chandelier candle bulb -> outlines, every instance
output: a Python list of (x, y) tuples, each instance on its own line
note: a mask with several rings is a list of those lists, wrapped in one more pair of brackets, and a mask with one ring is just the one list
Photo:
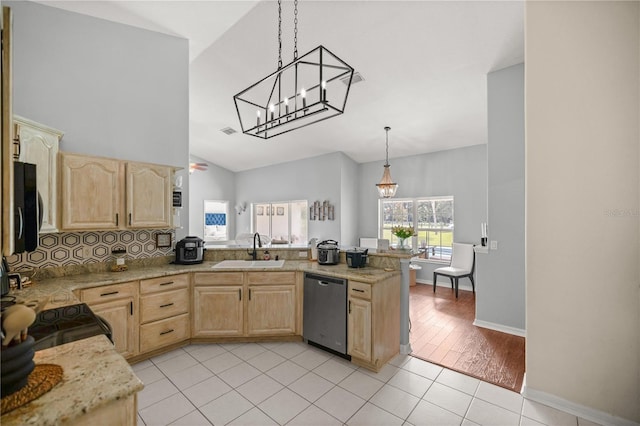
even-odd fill
[(270, 114), (271, 112), (270, 116), (270, 120), (273, 121), (274, 119), (274, 106), (275, 105), (271, 104), (269, 106)]
[(257, 118), (257, 122), (256, 127), (259, 127), (260, 125), (260, 115), (261, 115), (259, 110), (257, 111), (256, 112)]
[(306, 91), (303, 87), (300, 92), (300, 93), (301, 99), (302, 97), (303, 108), (306, 108)]
[(322, 93), (322, 101), (325, 102), (326, 102), (326, 81), (322, 81), (321, 83)]
[[(285, 96), (284, 100), (285, 108), (285, 114), (288, 115), (289, 113), (288, 97), (287, 99)], [(288, 120), (288, 117), (287, 118)]]

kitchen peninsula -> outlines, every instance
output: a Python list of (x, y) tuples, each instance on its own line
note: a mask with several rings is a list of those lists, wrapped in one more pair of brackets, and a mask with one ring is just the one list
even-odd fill
[[(134, 375), (125, 359), (133, 363), (192, 342), (211, 342), (283, 340), (302, 340), (302, 280), (306, 271), (345, 279), (357, 285), (360, 293), (348, 296), (366, 307), (368, 314), (349, 325), (351, 333), (361, 333), (357, 340), (367, 345), (352, 354), (352, 362), (377, 372), (399, 351), (400, 259), (410, 255), (403, 253), (372, 254), (369, 267), (348, 269), (341, 252), (341, 263), (334, 265), (320, 265), (316, 262), (298, 259), (299, 249), (270, 249), (272, 255), (286, 260), (281, 268), (250, 268), (212, 269), (218, 262), (225, 259), (246, 259), (246, 249), (207, 249), (204, 263), (193, 265), (171, 265), (171, 257), (146, 259), (122, 272), (99, 271), (94, 264), (84, 273), (65, 275), (64, 268), (40, 271), (32, 287), (11, 293), (21, 301), (49, 298), (48, 309), (82, 301), (88, 303), (96, 314), (106, 317), (113, 327), (115, 350), (103, 335), (36, 352), (35, 363), (51, 363), (61, 365), (65, 370), (63, 382), (35, 401), (2, 416), (2, 424), (47, 424), (64, 419), (86, 421), (88, 416), (117, 402), (135, 407), (135, 394), (144, 386)], [(249, 315), (260, 315), (259, 310), (249, 305), (252, 291), (254, 300), (272, 288), (277, 290), (275, 298), (262, 301), (292, 301), (290, 314), (291, 328), (283, 328), (270, 317), (263, 323)], [(214, 327), (219, 323), (208, 310), (200, 310), (199, 305), (215, 300), (219, 294), (227, 295), (222, 300), (226, 310), (231, 300), (239, 310), (239, 327), (231, 335)], [(99, 303), (92, 302), (86, 295), (103, 295), (109, 300)], [(250, 327), (246, 324), (267, 324), (262, 328)], [(120, 309), (118, 303), (126, 299), (125, 309)], [(122, 313), (126, 318), (124, 322), (116, 320)], [(124, 340), (119, 334), (132, 331)]]

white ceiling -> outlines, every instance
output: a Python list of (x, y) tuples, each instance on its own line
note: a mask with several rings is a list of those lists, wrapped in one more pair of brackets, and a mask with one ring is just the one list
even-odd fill
[[(350, 64), (365, 80), (352, 86), (344, 114), (299, 130), (266, 140), (237, 133), (229, 136), (219, 130), (226, 127), (240, 129), (232, 96), (277, 69), (277, 3), (271, 1), (40, 1), (48, 5), (190, 39), (190, 153), (234, 172), (340, 151), (359, 163), (385, 159), (385, 126), (389, 125), (389, 158), (487, 143), (486, 73), (524, 61), (524, 1), (385, 1), (301, 0), (299, 4), (298, 49), (301, 55), (321, 44)], [(293, 60), (293, 1), (283, 1), (283, 63)]]

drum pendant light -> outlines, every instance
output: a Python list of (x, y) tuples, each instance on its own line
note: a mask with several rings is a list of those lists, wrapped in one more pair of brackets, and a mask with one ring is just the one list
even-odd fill
[(391, 128), (388, 126), (384, 128), (386, 132), (386, 159), (384, 167), (383, 175), (380, 183), (376, 184), (379, 194), (380, 198), (387, 198), (394, 197), (398, 188), (398, 184), (393, 182), (391, 178), (390, 171), (390, 166), (388, 160), (388, 133)]
[(276, 71), (235, 95), (234, 100), (241, 127), (243, 133), (264, 139), (270, 138), (338, 115), (343, 114), (352, 80), (354, 69), (327, 49), (321, 45), (298, 58), (297, 44), (298, 0), (294, 0), (294, 61), (283, 67), (282, 62), (281, 0), (278, 0), (278, 67)]

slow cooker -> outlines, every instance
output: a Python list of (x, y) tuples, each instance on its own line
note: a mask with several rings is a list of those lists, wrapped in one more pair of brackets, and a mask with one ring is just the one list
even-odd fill
[(368, 249), (363, 249), (365, 250), (355, 248), (354, 249), (346, 251), (346, 260), (348, 267), (355, 268), (360, 268), (365, 267), (367, 262), (368, 256)]
[(324, 240), (317, 245), (318, 251), (318, 264), (327, 265), (334, 265), (339, 263), (339, 253), (338, 242), (334, 240)]

